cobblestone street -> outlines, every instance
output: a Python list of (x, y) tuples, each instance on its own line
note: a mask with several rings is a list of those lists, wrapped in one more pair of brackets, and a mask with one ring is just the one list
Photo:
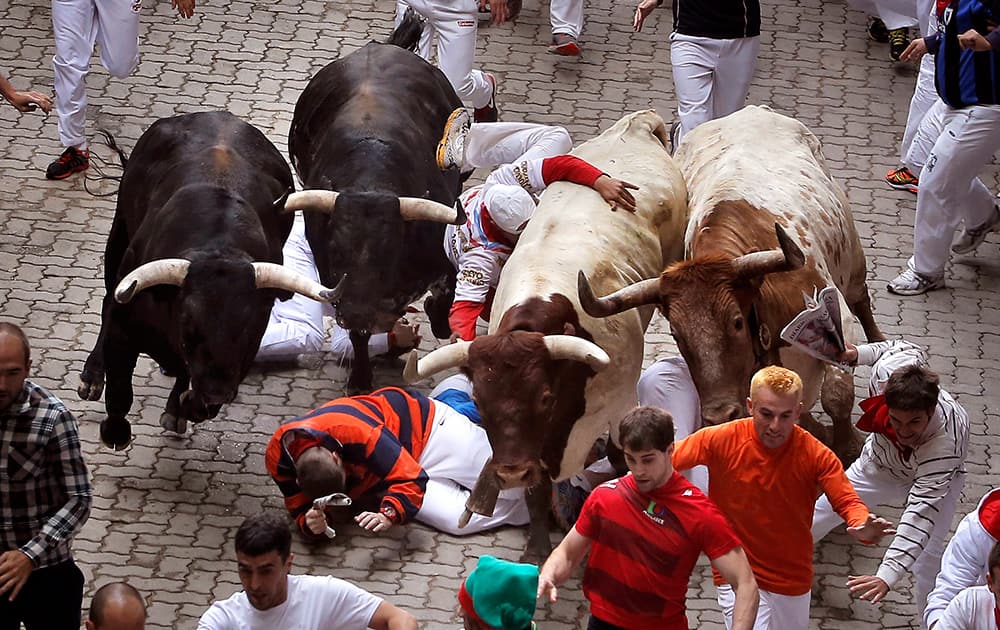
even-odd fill
[[(83, 176), (56, 183), (44, 179), (45, 166), (61, 152), (54, 115), (22, 114), (0, 102), (0, 318), (23, 325), (33, 345), (33, 379), (61, 397), (78, 418), (94, 489), (94, 510), (73, 548), (87, 579), (85, 606), (100, 584), (125, 578), (148, 597), (150, 628), (192, 628), (209, 604), (240, 589), (231, 539), (244, 516), (262, 509), (283, 510), (280, 494), (264, 468), (264, 447), (279, 422), (342, 394), (347, 372), (331, 360), (316, 367), (251, 372), (233, 403), (183, 436), (163, 433), (157, 421), (172, 383), (146, 356), (139, 359), (131, 416), (134, 441), (128, 451), (113, 452), (99, 444), (98, 425), (104, 417), (104, 402), (81, 402), (76, 392), (80, 371), (98, 333), (103, 295), (103, 253), (114, 210), (116, 182), (90, 180), (85, 191)], [(898, 164), (899, 146), (916, 69), (888, 62), (888, 46), (867, 41), (864, 15), (839, 0), (778, 0), (764, 4), (761, 52), (749, 99), (802, 120), (820, 139), (831, 170), (848, 194), (866, 252), (876, 317), (885, 334), (925, 343), (944, 385), (968, 410), (972, 424), (967, 480), (956, 523), (990, 487), (1000, 485), (1000, 393), (986, 386), (1000, 374), (1000, 236), (993, 234), (974, 255), (952, 257), (945, 290), (903, 299), (884, 290), (910, 254), (915, 195), (891, 190), (881, 178)], [(113, 79), (94, 58), (88, 85), (88, 136), (110, 175), (120, 174), (113, 152), (98, 143), (97, 128), (107, 129), (128, 152), (143, 131), (159, 117), (224, 108), (257, 126), (285, 155), (294, 102), (312, 75), (329, 62), (371, 40), (384, 40), (391, 30), (395, 4), (386, 1), (202, 0), (191, 20), (177, 18), (168, 1), (145, 0), (142, 20), (141, 65), (129, 79)], [(477, 64), (497, 75), (501, 120), (563, 124), (579, 145), (629, 112), (654, 106), (668, 123), (674, 118), (668, 40), (671, 24), (669, 1), (651, 16), (640, 35), (631, 32), (634, 3), (588, 0), (580, 59), (548, 55), (548, 7), (531, 0), (515, 25), (480, 28)], [(483, 552), (516, 561), (527, 532), (513, 528), (459, 539), (413, 523), (377, 537), (343, 525), (335, 542), (314, 549), (295, 541), (295, 572), (328, 573), (354, 582), (416, 615), (422, 628), (456, 628), (456, 594), (460, 581)], [(908, 578), (880, 606), (853, 599), (844, 585), (848, 575), (873, 573), (886, 546), (856, 546), (840, 529), (817, 546), (811, 628), (917, 628)], [(52, 92), (50, 3), (39, 0), (0, 1), (0, 65), (18, 88)], [(557, 630), (585, 627), (589, 608), (576, 579), (560, 589), (559, 603), (538, 608), (539, 628)], [(692, 580), (688, 603), (691, 627), (723, 628), (708, 567), (703, 561)], [(646, 334), (646, 363), (676, 351), (659, 315)], [(376, 372), (376, 385), (401, 384), (401, 364), (383, 365)], [(983, 174), (986, 184), (999, 191), (996, 165)], [(867, 396), (867, 372), (857, 372), (858, 396)], [(425, 351), (436, 344), (424, 319)]]

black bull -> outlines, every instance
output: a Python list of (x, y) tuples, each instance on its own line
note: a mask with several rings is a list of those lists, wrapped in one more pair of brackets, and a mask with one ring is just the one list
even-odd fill
[(160, 420), (163, 427), (183, 433), (188, 420), (199, 421), (216, 416), (221, 405), (231, 401), (254, 359), (275, 298), (287, 299), (293, 290), (317, 298), (334, 299), (318, 285), (281, 267), (281, 248), (291, 229), (292, 215), (280, 212), (293, 183), (291, 172), (277, 149), (256, 129), (225, 112), (205, 112), (158, 120), (140, 137), (130, 159), (120, 152), (124, 168), (115, 214), (105, 253), (105, 293), (100, 334), (82, 372), (79, 393), (84, 400), (99, 400), (106, 380), (106, 418), (101, 424), (101, 440), (115, 449), (127, 445), (132, 435), (127, 419), (133, 397), (131, 380), (139, 353), (145, 353), (176, 379)]
[(430, 288), (432, 295), (425, 303), (435, 336), (448, 337), (447, 315), (454, 295), (455, 271), (445, 256), (443, 240), (446, 223), (465, 223), (465, 214), (455, 205), (461, 182), (458, 170), (442, 172), (436, 164), (435, 151), (450, 114), (462, 104), (443, 73), (415, 55), (395, 45), (371, 43), (325, 67), (310, 82), (296, 103), (289, 139), (290, 157), (306, 191), (291, 196), (285, 209), (305, 210), (306, 232), (322, 283), (344, 290), (336, 303), (337, 323), (350, 331), (355, 357), (347, 387), (354, 392), (370, 390), (372, 375), (367, 346), (370, 334), (389, 330), (410, 304)]

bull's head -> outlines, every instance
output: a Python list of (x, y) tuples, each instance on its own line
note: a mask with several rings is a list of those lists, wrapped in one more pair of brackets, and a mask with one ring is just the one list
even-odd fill
[(658, 304), (670, 324), (671, 333), (689, 368), (700, 397), (703, 423), (711, 425), (732, 420), (746, 415), (745, 403), (752, 374), (760, 367), (754, 347), (757, 331), (753, 309), (766, 274), (800, 269), (805, 261), (803, 253), (780, 226), (775, 224), (780, 249), (746, 254), (732, 259), (717, 257), (697, 258), (672, 265), (657, 278), (642, 281), (600, 298), (595, 297), (584, 274), (580, 273), (578, 286), (581, 305), (590, 316), (605, 317), (646, 304)]
[(314, 253), (321, 279), (330, 284), (343, 284), (342, 294), (336, 302), (338, 325), (356, 331), (388, 331), (408, 305), (428, 288), (426, 267), (414, 253), (433, 247), (435, 252), (441, 250), (441, 234), (419, 229), (419, 221), (464, 224), (466, 216), (460, 204), (452, 207), (428, 199), (396, 196), (388, 193), (368, 192), (337, 192), (329, 190), (307, 190), (290, 195), (284, 207), (287, 212), (301, 210), (307, 213), (306, 233)]
[[(583, 414), (583, 408), (565, 414), (560, 405), (583, 405), (582, 386), (586, 378), (610, 364), (610, 358), (599, 346), (581, 337), (570, 335), (544, 335), (540, 332), (516, 331), (479, 336), (472, 342), (458, 342), (434, 351), (418, 361), (415, 352), (408, 357), (404, 378), (410, 382), (426, 378), (440, 371), (454, 367), (464, 367), (471, 376), (475, 401), (480, 411), (493, 451), (490, 467), (500, 488), (530, 487), (536, 484), (543, 473), (555, 474), (559, 471), (546, 470), (550, 465), (543, 456), (543, 450), (550, 435), (560, 432), (560, 428), (550, 425), (553, 419), (571, 424)], [(581, 373), (579, 398), (557, 395), (557, 390), (573, 377), (573, 372)]]
[(194, 412), (192, 417), (208, 417), (205, 410), (231, 401), (236, 395), (238, 387), (249, 368), (258, 349), (275, 297), (288, 297), (292, 291), (320, 301), (336, 300), (338, 289), (331, 290), (310, 279), (282, 266), (271, 263), (253, 263), (246, 259), (214, 255), (200, 255), (190, 259), (161, 259), (141, 265), (123, 278), (115, 289), (115, 300), (126, 304), (144, 290), (163, 285), (180, 287), (168, 313), (174, 325), (169, 340), (176, 354), (182, 358), (191, 379), (191, 392), (184, 397), (184, 404)]

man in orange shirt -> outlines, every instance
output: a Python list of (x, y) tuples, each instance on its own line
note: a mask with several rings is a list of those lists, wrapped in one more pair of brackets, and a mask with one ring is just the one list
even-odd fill
[[(802, 381), (794, 371), (773, 365), (757, 372), (752, 379), (747, 407), (753, 417), (702, 429), (676, 444), (672, 465), (680, 471), (704, 464), (709, 470), (709, 496), (728, 518), (744, 547), (760, 590), (760, 601), (755, 630), (796, 630), (808, 627), (813, 568), (812, 512), (819, 489), (826, 493), (837, 513), (848, 523), (848, 532), (861, 542), (872, 543), (893, 532), (891, 523), (873, 515), (857, 496), (835, 454), (796, 424), (802, 409)], [(727, 628), (731, 628), (735, 597), (731, 587), (716, 574), (719, 602), (725, 616)]]

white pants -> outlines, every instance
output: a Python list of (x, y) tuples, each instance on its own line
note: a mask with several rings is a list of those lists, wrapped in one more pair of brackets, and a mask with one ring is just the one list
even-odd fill
[(55, 106), (58, 117), (58, 131), (61, 143), (67, 147), (86, 148), (86, 108), (87, 102), (85, 80), (96, 41), (100, 45), (100, 61), (112, 76), (121, 78), (129, 75), (139, 63), (138, 39), (140, 0), (52, 0), (52, 19), (56, 54), (53, 59)]
[(435, 417), (427, 443), (418, 460), (429, 477), (423, 503), (416, 516), (417, 520), (438, 530), (454, 535), (472, 534), (503, 525), (523, 525), (529, 523), (529, 514), (522, 488), (501, 491), (493, 515), (489, 517), (474, 514), (465, 528), (458, 528), (458, 521), (464, 512), (467, 499), (483, 467), (493, 454), (485, 430), (445, 404), (435, 400)]
[(673, 32), (670, 37), (671, 43), (670, 52), (680, 125), (676, 139), (678, 144), (685, 134), (704, 122), (728, 115), (744, 107), (753, 75), (760, 44), (760, 38), (718, 39), (688, 36)]
[(923, 117), (911, 141), (902, 163), (907, 166), (915, 176), (919, 178), (935, 143), (942, 133), (944, 124), (944, 116), (949, 108), (937, 95), (935, 91), (935, 100)]
[[(324, 315), (335, 317), (333, 306), (296, 293), (287, 301), (275, 300), (266, 329), (256, 356), (255, 361), (280, 361), (293, 360), (300, 354), (318, 353), (322, 351), (325, 337)], [(282, 250), (284, 265), (304, 276), (318, 282), (319, 276), (312, 253), (305, 235), (305, 226), (302, 213), (296, 212), (292, 230)], [(351, 360), (354, 353), (347, 330), (335, 325), (330, 350), (338, 360)], [(372, 357), (388, 351), (388, 334), (374, 334), (369, 340), (369, 352)]]
[[(918, 145), (914, 147), (914, 141), (926, 115), (936, 103), (940, 101), (936, 91), (934, 77), (935, 67), (934, 56), (926, 53), (921, 60), (913, 94), (911, 98), (905, 130), (902, 139), (900, 156), (903, 164), (918, 176), (938, 134), (929, 139), (921, 133)], [(936, 7), (934, 1), (920, 0), (917, 4), (918, 15), (924, 16), (919, 25), (921, 32), (925, 37), (936, 31)]]
[[(648, 367), (641, 375), (637, 385), (638, 398), (640, 405), (656, 407), (668, 411), (673, 418), (675, 433), (675, 441), (681, 440), (701, 428), (702, 422), (699, 397), (688, 368), (683, 358), (678, 356), (660, 359)], [(708, 469), (704, 466), (698, 466), (690, 470), (679, 472), (706, 494), (708, 490)]]
[(407, 8), (411, 8), (427, 20), (417, 50), (418, 54), (425, 59), (431, 60), (431, 47), (434, 36), (437, 35), (437, 65), (448, 79), (458, 95), (467, 105), (477, 108), (488, 106), (493, 94), (493, 89), (484, 72), (473, 68), (475, 54), (478, 14), (477, 0), (397, 0), (396, 26), (401, 22)]
[[(956, 477), (947, 494), (938, 504), (939, 509), (928, 542), (912, 565), (916, 597), (914, 601), (918, 615), (922, 614), (940, 568), (946, 537), (950, 529), (964, 482), (964, 473)], [(878, 506), (901, 506), (907, 502), (912, 483), (892, 477), (863, 455), (847, 469), (846, 474), (859, 497), (872, 512), (878, 514)], [(843, 520), (833, 509), (825, 493), (817, 500), (812, 527), (813, 542), (818, 542)]]
[(584, 0), (551, 0), (550, 7), (550, 17), (551, 29), (553, 34), (561, 33), (571, 35), (574, 39), (579, 38), (582, 31), (584, 19)]
[(552, 157), (569, 153), (572, 149), (572, 141), (568, 132), (563, 127), (526, 123), (472, 123), (466, 141), (466, 152), (462, 171), (485, 167), (493, 167), (518, 161)]
[(990, 161), (993, 155), (1000, 147), (1000, 105), (971, 106), (960, 110), (947, 108), (943, 116), (944, 129), (936, 141), (920, 176), (914, 231), (914, 253), (908, 264), (919, 274), (938, 277), (944, 271), (954, 233), (963, 221), (967, 227), (981, 226), (991, 218), (996, 200), (977, 175)]
[[(796, 596), (782, 595), (759, 589), (759, 605), (756, 620), (754, 626), (754, 630), (805, 630), (809, 625), (809, 616), (811, 596), (811, 592)], [(735, 593), (729, 584), (717, 585), (717, 601), (722, 609), (727, 630), (731, 630), (735, 601)]]
[(918, 25), (917, 16), (921, 14), (914, 0), (849, 0), (848, 4), (853, 8), (869, 14), (878, 16), (890, 30)]

